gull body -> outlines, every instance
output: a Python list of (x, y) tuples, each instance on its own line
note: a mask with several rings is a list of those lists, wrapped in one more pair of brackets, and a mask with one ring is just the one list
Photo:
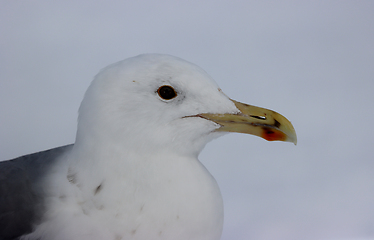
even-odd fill
[[(176, 240), (220, 240), (223, 223), (223, 204), (219, 188), (215, 180), (198, 159), (198, 155), (209, 141), (227, 132), (244, 132), (261, 136), (269, 140), (280, 140), (296, 142), (296, 136), (283, 116), (272, 123), (259, 123), (255, 121), (270, 120), (262, 116), (256, 116), (251, 120), (243, 123), (242, 117), (250, 117), (243, 109), (248, 107), (230, 99), (223, 93), (207, 73), (195, 65), (178, 58), (167, 55), (155, 54), (144, 54), (110, 65), (101, 71), (95, 78), (86, 93), (79, 110), (78, 127), (75, 144), (68, 146), (54, 149), (5, 162), (0, 167), (4, 173), (12, 172), (2, 185), (15, 188), (22, 183), (25, 177), (31, 182), (29, 190), (19, 188), (19, 192), (14, 193), (14, 198), (21, 199), (26, 194), (32, 196), (32, 200), (27, 209), (10, 214), (14, 223), (19, 222), (24, 227), (17, 229), (10, 220), (3, 217), (0, 222), (8, 220), (8, 229), (15, 229), (6, 239), (16, 238), (27, 239), (69, 240), (80, 239), (147, 240), (151, 239)], [(33, 162), (15, 173), (8, 169), (18, 169), (27, 162)], [(6, 206), (12, 200), (11, 196), (3, 202)], [(21, 220), (25, 215), (30, 220), (26, 223)], [(251, 131), (260, 129), (260, 133)], [(286, 128), (282, 129), (285, 121)]]

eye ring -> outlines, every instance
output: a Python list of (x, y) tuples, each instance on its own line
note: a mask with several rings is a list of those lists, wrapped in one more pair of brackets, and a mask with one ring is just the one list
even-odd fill
[(161, 86), (157, 91), (158, 95), (163, 99), (166, 100), (170, 100), (176, 97), (177, 95), (177, 94), (173, 87), (172, 87), (168, 85), (163, 85), (165, 86)]

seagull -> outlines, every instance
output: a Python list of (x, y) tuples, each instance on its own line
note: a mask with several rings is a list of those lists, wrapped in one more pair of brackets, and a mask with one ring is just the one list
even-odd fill
[(273, 111), (241, 103), (227, 97), (208, 74), (198, 66), (176, 57), (160, 54), (143, 54), (110, 65), (98, 73), (86, 92), (79, 110), (76, 143), (0, 162), (0, 239), (45, 240), (154, 240), (220, 240), (223, 224), (223, 202), (219, 188), (214, 178), (197, 158), (207, 142), (228, 132), (248, 133), (272, 141), (278, 140), (296, 143), (296, 133), (291, 123), (283, 116)]

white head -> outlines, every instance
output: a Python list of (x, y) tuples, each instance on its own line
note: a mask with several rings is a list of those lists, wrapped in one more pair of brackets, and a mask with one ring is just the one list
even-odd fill
[(201, 113), (234, 114), (239, 112), (235, 105), (218, 87), (208, 74), (196, 65), (172, 56), (157, 54), (143, 54), (108, 66), (97, 75), (86, 93), (79, 112), (78, 130), (76, 144), (91, 144), (95, 148), (94, 143), (103, 144), (111, 144), (120, 148), (124, 147), (139, 151), (157, 151), (162, 149), (176, 151), (180, 154), (197, 155), (209, 140), (222, 134), (213, 131), (221, 126), (217, 123), (198, 117), (190, 117)]

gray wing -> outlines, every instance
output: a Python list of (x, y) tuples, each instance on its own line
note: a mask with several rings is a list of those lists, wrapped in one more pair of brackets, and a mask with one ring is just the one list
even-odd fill
[(33, 224), (37, 223), (40, 219), (44, 210), (43, 193), (42, 187), (39, 183), (49, 170), (51, 166), (57, 162), (58, 157), (70, 149), (74, 145), (68, 145), (24, 156), (11, 160), (0, 162), (0, 240), (17, 239), (21, 236), (32, 231)]

